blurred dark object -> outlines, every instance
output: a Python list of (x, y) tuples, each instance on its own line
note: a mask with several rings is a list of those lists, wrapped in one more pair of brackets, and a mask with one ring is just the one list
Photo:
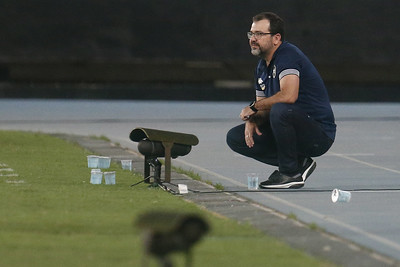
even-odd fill
[(152, 255), (158, 259), (161, 267), (169, 267), (173, 266), (171, 261), (168, 256), (174, 252), (181, 252), (185, 253), (186, 259), (186, 266), (188, 267), (192, 265), (192, 255), (191, 250), (194, 244), (200, 240), (209, 230), (209, 226), (207, 222), (198, 215), (194, 214), (188, 214), (159, 211), (153, 211), (141, 215), (135, 223), (135, 226), (143, 230), (143, 238), (145, 253), (143, 257), (143, 266), (146, 266), (147, 261), (146, 257)]

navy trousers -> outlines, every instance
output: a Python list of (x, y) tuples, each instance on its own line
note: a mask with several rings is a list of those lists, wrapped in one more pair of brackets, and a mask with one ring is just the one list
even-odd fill
[(318, 123), (310, 117), (301, 109), (291, 104), (279, 103), (273, 105), (269, 115), (269, 120), (258, 126), (263, 135), (259, 136), (256, 134), (253, 135), (254, 145), (251, 149), (246, 145), (244, 133), (245, 129), (245, 124), (238, 125), (229, 131), (226, 138), (228, 146), (235, 152), (267, 164), (279, 167), (279, 171), (284, 174), (290, 175), (298, 173), (300, 168), (299, 163), (306, 158), (320, 156), (327, 152), (334, 141), (326, 135)]

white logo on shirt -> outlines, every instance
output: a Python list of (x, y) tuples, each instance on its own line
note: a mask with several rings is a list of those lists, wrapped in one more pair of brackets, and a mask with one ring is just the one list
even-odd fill
[(262, 78), (259, 78), (258, 81), (259, 84), (261, 89), (264, 90), (266, 89), (264, 88), (266, 88), (264, 83), (263, 82)]
[(273, 73), (272, 74), (274, 79), (276, 76), (276, 65), (274, 65), (273, 68)]

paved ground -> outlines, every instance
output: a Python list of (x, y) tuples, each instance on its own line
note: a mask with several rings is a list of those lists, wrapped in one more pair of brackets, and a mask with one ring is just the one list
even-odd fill
[[(400, 196), (400, 170), (398, 166), (400, 142), (400, 104), (334, 104), (333, 108), (337, 119), (338, 129), (337, 140), (329, 153), (317, 159), (317, 169), (307, 181), (306, 186), (299, 190), (289, 190), (246, 192), (246, 172), (259, 172), (261, 179), (265, 178), (275, 169), (237, 155), (230, 151), (225, 142), (225, 133), (232, 127), (239, 123), (238, 114), (245, 103), (198, 102), (162, 102), (116, 101), (60, 101), (30, 100), (0, 100), (0, 129), (14, 129), (86, 135), (104, 135), (125, 147), (135, 150), (137, 145), (128, 140), (129, 132), (135, 127), (145, 127), (192, 133), (199, 137), (200, 144), (194, 147), (189, 155), (173, 161), (172, 163), (200, 173), (204, 179), (223, 184), (228, 191), (239, 191), (238, 196), (252, 201), (267, 209), (271, 213), (275, 210), (283, 214), (290, 214), (306, 224), (313, 224), (336, 236), (341, 237), (376, 252), (367, 254), (371, 266), (398, 263), (393, 260), (400, 261), (400, 222), (398, 200)], [(344, 255), (330, 245), (320, 246), (308, 233), (294, 243), (302, 243), (304, 247), (317, 247), (325, 249), (331, 257), (340, 258)], [(330, 195), (334, 188), (352, 191), (352, 199), (350, 203), (342, 204), (331, 203)], [(354, 255), (358, 248), (347, 244), (344, 248)], [(349, 256), (343, 265), (354, 266)], [(238, 209), (239, 218), (248, 209)], [(367, 264), (357, 260), (359, 266)]]

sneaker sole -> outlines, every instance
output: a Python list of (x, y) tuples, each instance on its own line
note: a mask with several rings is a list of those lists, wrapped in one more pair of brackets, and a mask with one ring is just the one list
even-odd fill
[(266, 185), (261, 185), (260, 183), (259, 187), (265, 189), (287, 189), (289, 188), (293, 189), (300, 188), (304, 186), (304, 182), (291, 182), (289, 183), (284, 184)]
[(304, 172), (302, 175), (303, 182), (292, 182), (284, 184), (266, 185), (259, 185), (260, 188), (269, 189), (298, 189), (303, 187), (307, 179), (312, 173), (315, 169), (316, 167), (316, 163), (314, 160), (310, 165)]

